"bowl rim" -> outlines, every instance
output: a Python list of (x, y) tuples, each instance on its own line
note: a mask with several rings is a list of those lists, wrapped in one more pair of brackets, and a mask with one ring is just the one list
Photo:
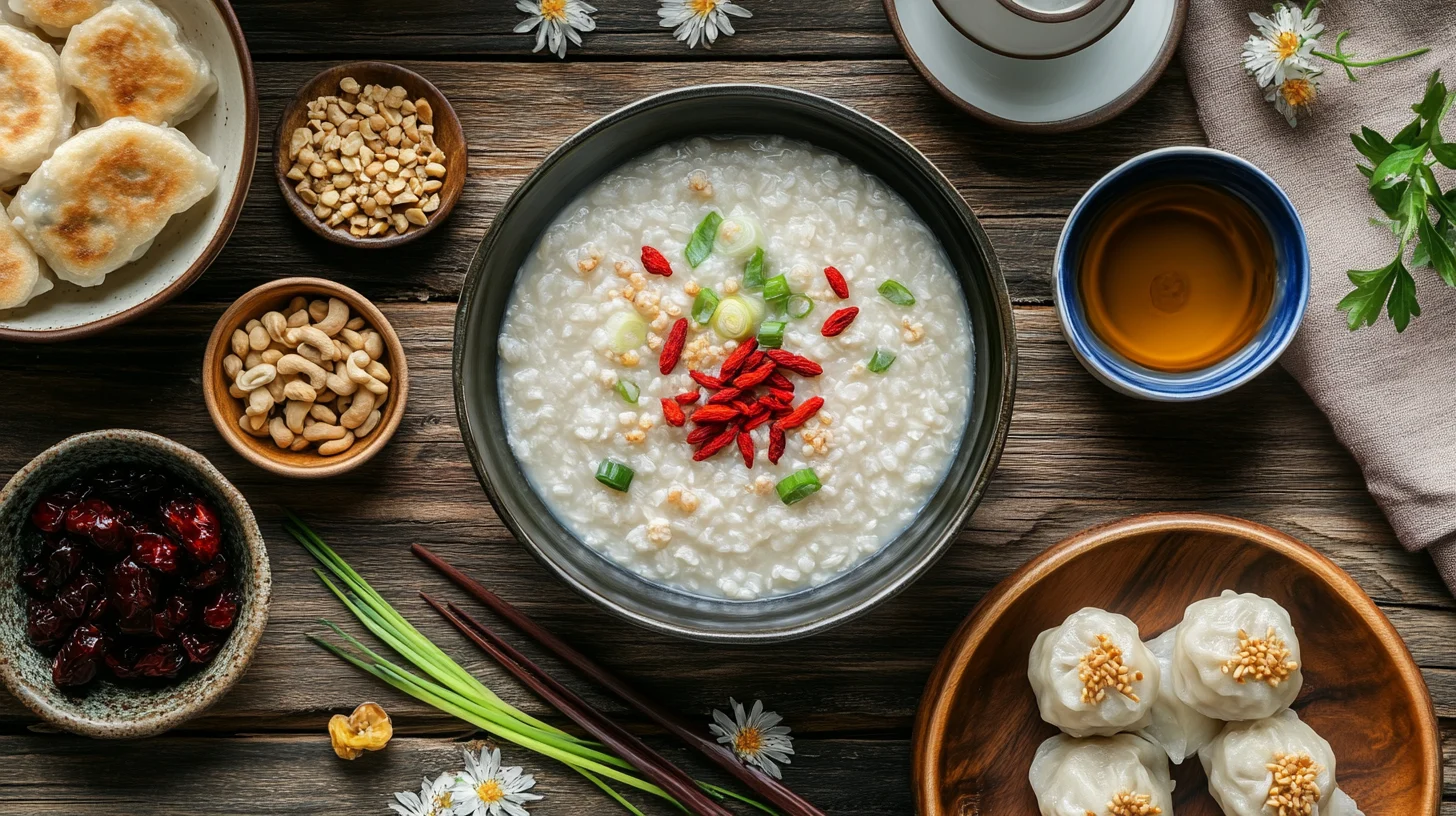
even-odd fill
[(1297, 562), (1345, 599), (1392, 655), (1400, 681), (1416, 693), (1416, 714), (1425, 748), (1424, 778), (1437, 780), (1426, 788), (1427, 807), (1424, 816), (1437, 816), (1440, 804), (1441, 756), (1436, 714), (1425, 681), (1406, 644), (1384, 613), (1346, 571), (1308, 544), (1272, 527), (1232, 516), (1200, 512), (1157, 512), (1121, 518), (1082, 530), (1043, 550), (987, 592), (956, 630), (939, 655), (920, 699), (912, 741), (912, 779), (918, 815), (943, 816), (938, 804), (940, 774), (938, 770), (949, 714), (955, 695), (948, 679), (955, 675), (957, 688), (972, 656), (993, 626), (1002, 618), (1011, 603), (1047, 575), (1091, 549), (1148, 533), (1208, 532), (1234, 536)]
[[(594, 121), (566, 139), (534, 168), (496, 213), (468, 268), (457, 307), (452, 358), (452, 377), (457, 420), (470, 462), (496, 513), (513, 537), (559, 580), (596, 605), (643, 629), (701, 642), (730, 643), (766, 643), (786, 641), (825, 631), (868, 613), (918, 580), (951, 547), (982, 498), (1004, 452), (1016, 390), (1017, 355), (1015, 319), (1007, 287), (991, 242), (971, 208), (949, 180), (919, 149), (888, 127), (848, 105), (808, 91), (761, 83), (716, 83), (671, 89), (638, 99)], [(804, 103), (831, 115), (856, 120), (880, 132), (933, 182), (957, 216), (958, 224), (971, 233), (979, 258), (987, 273), (991, 301), (988, 311), (996, 316), (999, 325), (987, 327), (989, 334), (1000, 338), (999, 363), (1004, 380), (999, 397), (993, 395), (987, 402), (984, 422), (991, 425), (986, 455), (975, 469), (970, 490), (958, 498), (953, 517), (918, 563), (897, 578), (876, 587), (853, 605), (831, 615), (779, 628), (728, 632), (707, 629), (637, 613), (578, 580), (529, 535), (492, 479), (480, 451), (463, 387), (466, 337), (485, 265), (483, 259), (493, 251), (500, 232), (496, 227), (505, 222), (545, 172), (602, 130), (639, 113), (675, 101), (745, 93)]]
[[(1135, 0), (1127, 0), (1120, 14), (1094, 37), (1083, 43), (1055, 53), (1019, 53), (996, 47), (984, 41), (984, 35), (979, 37), (955, 18), (947, 7), (946, 0), (933, 0), (938, 12), (959, 34), (985, 50), (1008, 58), (1037, 61), (1057, 59), (1074, 54), (1095, 44), (1112, 32), (1131, 10)], [(1014, 15), (1030, 22), (1054, 25), (1076, 21), (1100, 7), (1106, 0), (1088, 0), (1083, 5), (1066, 12), (1056, 13), (1040, 12), (1022, 6), (1014, 0), (998, 0), (1001, 6)]]
[[(468, 180), (469, 162), (468, 142), (463, 124), (448, 97), (428, 79), (417, 72), (398, 64), (381, 60), (355, 60), (324, 68), (301, 84), (280, 113), (273, 134), (272, 171), (287, 207), (311, 232), (335, 244), (360, 249), (388, 249), (415, 241), (432, 231), (451, 215), (456, 204), (463, 196), (465, 184)], [(463, 180), (454, 193), (442, 198), (439, 210), (429, 218), (424, 226), (412, 226), (404, 233), (389, 233), (376, 237), (357, 238), (347, 231), (329, 227), (314, 215), (312, 209), (305, 206), (286, 175), (283, 161), (288, 152), (284, 125), (292, 114), (313, 99), (305, 99), (305, 92), (331, 74), (347, 70), (366, 70), (398, 72), (412, 82), (434, 94), (442, 104), (441, 111), (460, 137), (459, 174)], [(447, 184), (442, 191), (451, 189)]]
[[(107, 739), (129, 739), (151, 736), (167, 731), (204, 712), (227, 694), (249, 668), (267, 624), (272, 588), (271, 568), (265, 541), (247, 498), (204, 455), (167, 437), (138, 429), (114, 428), (79, 433), (66, 438), (42, 451), (12, 475), (0, 492), (0, 506), (4, 506), (30, 476), (60, 456), (108, 440), (121, 440), (125, 445), (150, 448), (195, 466), (209, 486), (227, 496), (239, 510), (239, 520), (243, 535), (240, 544), (259, 563), (250, 583), (254, 594), (245, 617), (240, 617), (229, 639), (238, 638), (239, 649), (235, 661), (220, 672), (208, 691), (191, 702), (160, 713), (153, 713), (133, 719), (117, 720), (78, 716), (53, 705), (50, 698), (59, 692), (53, 689), (38, 689), (26, 682), (9, 659), (0, 659), (0, 680), (14, 697), (43, 719), (67, 731), (89, 737)], [(10, 642), (0, 639), (0, 652), (10, 649)]]
[[(1145, 152), (1131, 158), (1104, 174), (1079, 199), (1064, 222), (1053, 258), (1052, 279), (1053, 300), (1062, 332), (1078, 361), (1098, 380), (1113, 390), (1145, 400), (1165, 402), (1192, 402), (1220, 396), (1243, 386), (1273, 365), (1291, 344), (1304, 319), (1312, 287), (1312, 270), (1307, 235), (1297, 208), (1279, 183), (1265, 171), (1248, 160), (1229, 152), (1202, 146), (1170, 146)], [(1297, 258), (1289, 259), (1299, 292), (1291, 315), (1279, 321), (1274, 342), (1254, 360), (1247, 361), (1240, 373), (1199, 388), (1184, 390), (1154, 389), (1126, 378), (1103, 364), (1088, 338), (1092, 330), (1074, 319), (1073, 306), (1063, 294), (1064, 288), (1073, 289), (1076, 283), (1068, 283), (1068, 247), (1074, 223), (1084, 217), (1091, 201), (1109, 185), (1134, 168), (1159, 159), (1178, 156), (1199, 158), (1230, 164), (1253, 175), (1273, 192), (1279, 205), (1291, 214), (1300, 251)], [(1238, 351), (1224, 360), (1199, 371), (1211, 371), (1237, 357)], [(1243, 347), (1248, 350), (1257, 342), (1257, 336)]]
[(218, 228), (200, 254), (181, 276), (152, 296), (120, 312), (78, 325), (56, 329), (32, 330), (0, 327), (0, 340), (39, 343), (60, 342), (92, 336), (140, 317), (163, 305), (190, 287), (215, 260), (235, 229), (252, 183), (258, 147), (259, 111), (254, 69), (247, 43), (237, 18), (228, 0), (211, 0), (227, 30), (238, 58), (244, 90), (245, 127), (243, 148), (238, 167), (238, 180)]
[[(208, 414), (218, 432), (231, 448), (251, 463), (274, 474), (297, 479), (323, 479), (346, 473), (368, 462), (388, 444), (401, 423), (406, 409), (409, 387), (408, 362), (398, 334), (388, 319), (374, 303), (352, 288), (327, 279), (311, 277), (291, 277), (277, 279), (255, 287), (233, 301), (217, 320), (208, 338), (202, 365), (202, 391)], [(272, 294), (276, 291), (297, 286), (312, 288), (324, 294), (341, 298), (382, 335), (393, 364), (391, 376), (390, 412), (381, 418), (381, 426), (370, 437), (361, 451), (351, 456), (314, 467), (302, 467), (285, 463), (261, 454), (242, 438), (242, 432), (232, 423), (224, 421), (217, 397), (222, 350), (227, 348), (224, 333), (230, 323), (236, 322), (250, 302)]]

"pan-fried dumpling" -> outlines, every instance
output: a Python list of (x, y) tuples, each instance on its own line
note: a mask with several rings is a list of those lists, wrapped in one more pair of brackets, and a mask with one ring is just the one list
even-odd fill
[(1180, 764), (1217, 735), (1223, 726), (1221, 721), (1205, 716), (1181, 701), (1174, 692), (1171, 665), (1177, 631), (1175, 627), (1145, 644), (1159, 666), (1159, 692), (1152, 708), (1151, 723), (1139, 733), (1165, 750), (1173, 763)]
[(1044, 741), (1037, 749), (1028, 775), (1042, 816), (1086, 816), (1090, 814), (1157, 814), (1172, 816), (1172, 792), (1174, 784), (1170, 778), (1167, 757), (1158, 747), (1136, 735), (1128, 734), (1086, 739), (1076, 739), (1060, 734)]
[(59, 57), (65, 79), (79, 90), (101, 121), (128, 115), (147, 123), (176, 125), (196, 114), (217, 88), (216, 79), (201, 53), (181, 41), (176, 23), (148, 0), (119, 0), (74, 28)]
[(9, 0), (9, 5), (12, 10), (32, 25), (41, 29), (51, 36), (61, 38), (66, 37), (72, 27), (94, 15), (110, 4), (111, 0)]
[(84, 286), (101, 284), (106, 274), (139, 257), (174, 214), (185, 211), (212, 192), (218, 180), (218, 167), (179, 131), (127, 119), (114, 119), (82, 132), (65, 143), (22, 185), (9, 209), (14, 225), (60, 278)]
[(1354, 803), (1346, 796), (1336, 796), (1336, 762), (1331, 746), (1291, 710), (1285, 708), (1275, 716), (1257, 720), (1229, 723), (1219, 735), (1198, 752), (1208, 778), (1210, 793), (1227, 816), (1264, 816), (1281, 812), (1325, 816), (1348, 814)]
[(62, 80), (59, 63), (54, 50), (36, 35), (13, 26), (0, 24), (0, 185), (33, 171), (73, 132), (76, 105), (74, 93)]
[(1262, 719), (1290, 706), (1302, 686), (1300, 647), (1288, 612), (1272, 600), (1251, 593), (1238, 594), (1226, 589), (1219, 597), (1191, 603), (1178, 630), (1173, 657), (1174, 689), (1179, 699), (1206, 716), (1228, 721)]
[[(35, 252), (11, 224), (8, 218), (0, 217), (0, 310), (10, 309), (26, 305), (32, 298), (53, 288), (51, 281), (43, 274), (40, 262)], [(4, 214), (5, 206), (9, 198), (0, 192), (0, 215)]]
[(1148, 725), (1158, 690), (1160, 672), (1156, 661), (1141, 640), (1136, 624), (1125, 616), (1090, 607), (1071, 614), (1060, 626), (1041, 632), (1031, 649), (1027, 673), (1043, 719), (1075, 737), (1105, 735), (1137, 730)]
[(1364, 816), (1352, 798), (1342, 790), (1336, 787), (1332, 795), (1328, 810), (1321, 810), (1322, 816)]

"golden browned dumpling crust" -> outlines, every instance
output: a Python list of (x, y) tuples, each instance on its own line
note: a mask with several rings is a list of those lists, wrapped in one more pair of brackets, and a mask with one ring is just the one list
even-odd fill
[(181, 43), (174, 22), (146, 0), (120, 0), (74, 28), (60, 57), (65, 78), (80, 91), (101, 120), (127, 116), (152, 124), (176, 124), (191, 116), (216, 87), (210, 69), (198, 53)]

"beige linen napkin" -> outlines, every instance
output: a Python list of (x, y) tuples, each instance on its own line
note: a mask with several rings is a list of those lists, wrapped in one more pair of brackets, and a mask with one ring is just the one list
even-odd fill
[[(1213, 146), (1247, 158), (1272, 175), (1290, 195), (1306, 227), (1313, 266), (1312, 291), (1304, 324), (1282, 362), (1329, 418), (1335, 432), (1361, 466), (1370, 491), (1387, 516), (1403, 546), (1411, 550), (1428, 549), (1448, 587), (1456, 591), (1456, 291), (1444, 285), (1431, 269), (1414, 270), (1422, 313), (1399, 335), (1388, 320), (1351, 334), (1335, 304), (1351, 289), (1345, 270), (1378, 268), (1390, 263), (1396, 245), (1389, 231), (1368, 223), (1378, 213), (1353, 165), (1360, 158), (1347, 136), (1366, 124), (1391, 137), (1414, 117), (1409, 107), (1421, 98), (1428, 74), (1441, 67), (1448, 87), (1456, 87), (1456, 2), (1441, 0), (1336, 0), (1322, 10), (1321, 50), (1332, 51), (1336, 32), (1351, 29), (1345, 48), (1364, 58), (1390, 55), (1429, 45), (1431, 52), (1413, 60), (1359, 71), (1360, 83), (1349, 83), (1338, 66), (1327, 64), (1319, 101), (1293, 131), (1241, 68), (1241, 44), (1254, 31), (1247, 12), (1270, 13), (1269, 0), (1192, 0), (1182, 53), (1202, 123)], [(1449, 139), (1456, 139), (1455, 114), (1443, 129)]]

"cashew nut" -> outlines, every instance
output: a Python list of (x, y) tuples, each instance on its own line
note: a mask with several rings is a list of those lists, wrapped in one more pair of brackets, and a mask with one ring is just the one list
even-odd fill
[(264, 387), (272, 397), (276, 403), (282, 403), (284, 400), (284, 389), (286, 382), (280, 378), (276, 378)]
[(240, 329), (234, 331), (231, 337), (231, 347), (234, 354), (240, 358), (247, 355), (249, 348), (249, 337), (247, 333)]
[(261, 362), (276, 365), (277, 361), (284, 355), (284, 352), (276, 348), (270, 348), (261, 352), (260, 357)]
[(383, 383), (387, 383), (391, 381), (391, 376), (387, 368), (377, 361), (372, 361), (365, 367), (365, 371), (377, 380)]
[(264, 314), (260, 320), (267, 333), (273, 342), (289, 345), (285, 340), (285, 334), (288, 330), (287, 319), (281, 312), (271, 311)]
[(262, 363), (261, 352), (249, 350), (244, 359), (244, 370), (258, 366)]
[(343, 426), (321, 423), (316, 423), (311, 425), (306, 425), (303, 432), (304, 436), (310, 441), (318, 441), (342, 439), (348, 431)]
[(295, 433), (288, 427), (283, 417), (273, 417), (268, 424), (269, 431), (276, 445), (281, 448), (287, 448), (292, 445), (295, 439)]
[(323, 300), (313, 300), (308, 305), (307, 310), (311, 318), (315, 323), (323, 320), (327, 316), (329, 307), (328, 303)]
[(331, 337), (339, 333), (344, 327), (349, 318), (349, 307), (344, 301), (331, 297), (328, 302), (326, 316), (316, 322), (316, 327), (326, 335)]
[(293, 433), (302, 434), (305, 428), (305, 419), (310, 412), (309, 404), (297, 401), (289, 401), (285, 404), (284, 417), (286, 424)]
[(355, 434), (357, 438), (362, 438), (368, 436), (379, 425), (382, 415), (381, 411), (374, 410), (360, 427), (355, 430)]
[(364, 338), (357, 332), (347, 327), (342, 329), (336, 339), (342, 339), (351, 351), (364, 349)]
[(318, 393), (305, 382), (295, 380), (287, 383), (284, 387), (284, 395), (286, 399), (293, 400), (305, 403), (314, 403)]
[(267, 416), (252, 416), (245, 414), (245, 416), (252, 427), (254, 431), (261, 431), (266, 434)]
[(235, 381), (237, 376), (243, 369), (243, 362), (240, 356), (235, 354), (230, 354), (224, 357), (222, 365), (224, 372), (228, 379)]
[(318, 365), (325, 366), (327, 362), (319, 352), (318, 350), (311, 346), (307, 345), (300, 345), (296, 353), (308, 360)]
[(336, 372), (327, 375), (327, 387), (334, 393), (344, 397), (350, 396), (356, 392), (359, 386), (346, 376)]
[(287, 326), (290, 328), (298, 328), (309, 324), (310, 320), (306, 309), (299, 309), (291, 313), (287, 319)]
[(290, 451), (298, 452), (307, 448), (311, 443), (300, 434), (295, 436), (293, 443), (289, 447)]
[(356, 394), (348, 410), (339, 416), (339, 424), (345, 428), (352, 429), (360, 427), (374, 409), (375, 395), (367, 389)]
[(350, 354), (346, 361), (346, 373), (350, 380), (360, 385), (365, 385), (375, 378), (365, 369), (372, 360), (365, 351), (358, 351)]
[(357, 332), (365, 326), (365, 320), (361, 317), (354, 317), (345, 324), (346, 328)]
[(260, 430), (253, 427), (252, 422), (255, 418), (246, 414), (242, 414), (239, 418), (239, 428), (251, 436), (260, 437), (269, 435), (266, 430)]
[(261, 325), (261, 322), (257, 319), (250, 319), (245, 325), (243, 330), (250, 335), (253, 330)]
[(249, 393), (246, 415), (256, 417), (266, 417), (276, 402), (266, 388), (258, 388)]
[(244, 391), (252, 391), (266, 385), (274, 380), (279, 373), (279, 369), (273, 365), (261, 363), (240, 373), (235, 379), (235, 384)]
[[(332, 360), (336, 357), (334, 343), (330, 336), (318, 328), (310, 326), (287, 330), (286, 341), (291, 346), (309, 346), (317, 350), (322, 360)], [(300, 354), (304, 350), (300, 348)]]
[(245, 391), (238, 387), (235, 381), (228, 386), (230, 396), (237, 399), (246, 400), (248, 397), (249, 392)]
[(370, 330), (362, 334), (365, 342), (364, 349), (368, 354), (371, 360), (378, 360), (382, 358), (384, 354), (384, 344), (382, 336), (376, 331)]
[(297, 312), (301, 310), (306, 310), (308, 301), (303, 295), (295, 295), (290, 301), (286, 310), (290, 314)]
[(261, 352), (269, 347), (271, 340), (266, 329), (260, 325), (249, 331), (249, 345), (252, 350)]
[(328, 375), (320, 366), (296, 354), (289, 354), (280, 359), (277, 365), (277, 373), (283, 376), (291, 376), (297, 374), (303, 374), (308, 377), (310, 386), (316, 391), (320, 390), (325, 387)]
[(308, 409), (308, 414), (320, 422), (324, 422), (330, 424), (338, 424), (338, 418), (334, 411), (333, 411), (323, 404), (315, 403)]
[(355, 434), (351, 431), (346, 431), (344, 435), (339, 439), (325, 442), (319, 446), (317, 450), (320, 455), (327, 456), (333, 456), (344, 452), (350, 448), (355, 440)]

